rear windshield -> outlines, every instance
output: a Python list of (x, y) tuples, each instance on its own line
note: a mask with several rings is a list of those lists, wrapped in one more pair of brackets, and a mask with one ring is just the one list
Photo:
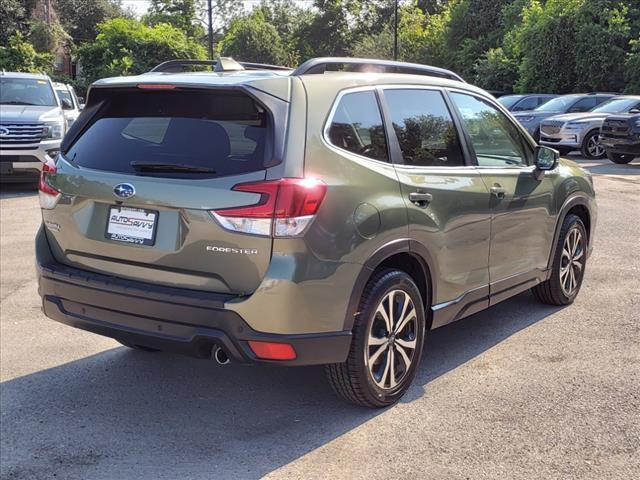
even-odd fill
[(243, 93), (228, 92), (176, 91), (148, 92), (128, 91), (110, 97), (89, 126), (65, 153), (66, 157), (78, 165), (87, 168), (141, 175), (179, 177), (196, 175), (209, 177), (240, 174), (264, 169), (269, 126), (268, 112), (251, 98)]

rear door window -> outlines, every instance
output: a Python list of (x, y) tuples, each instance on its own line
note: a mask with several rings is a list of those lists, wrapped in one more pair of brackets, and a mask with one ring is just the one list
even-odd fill
[(539, 105), (538, 100), (536, 97), (526, 97), (517, 104), (513, 111), (526, 111), (531, 110), (535, 108)]
[(439, 167), (460, 166), (465, 164), (459, 137), (451, 116), (441, 92), (433, 90), (409, 89), (387, 89), (384, 95), (388, 105), (389, 113), (399, 144), (405, 164), (415, 166), (435, 166)]
[(328, 131), (328, 140), (335, 146), (353, 153), (381, 161), (388, 161), (387, 144), (382, 118), (376, 95), (372, 90), (347, 93), (341, 97), (331, 120)]
[[(80, 166), (93, 169), (134, 174), (180, 177), (194, 175), (211, 177), (241, 174), (265, 169), (270, 132), (268, 112), (250, 97), (240, 92), (210, 92), (196, 91), (152, 92), (126, 91), (115, 95), (107, 100), (88, 127), (64, 155)], [(140, 165), (166, 165), (167, 169), (147, 169), (141, 170)], [(180, 172), (178, 167), (185, 167), (185, 171)]]
[(569, 112), (585, 112), (590, 110), (596, 106), (596, 96), (586, 97), (581, 99), (574, 103), (574, 104), (569, 110)]

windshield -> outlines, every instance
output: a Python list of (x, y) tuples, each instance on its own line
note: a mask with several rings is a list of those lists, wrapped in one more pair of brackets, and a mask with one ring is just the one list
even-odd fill
[(24, 78), (0, 78), (0, 104), (9, 105), (58, 106), (51, 86), (48, 81), (40, 79)]
[(636, 106), (640, 104), (640, 98), (625, 98), (623, 99), (613, 99), (608, 101), (604, 103), (598, 107), (592, 110), (593, 112), (610, 113), (621, 113), (626, 112)]
[(578, 99), (582, 97), (573, 95), (574, 96), (568, 95), (570, 96), (565, 96), (557, 97), (542, 105), (533, 110), (537, 111), (564, 111)]
[(497, 98), (498, 102), (507, 108), (509, 108), (514, 105), (517, 101), (521, 99), (523, 97), (520, 95), (508, 95)]
[(75, 105), (74, 104), (71, 94), (68, 90), (57, 89), (56, 91), (62, 103), (63, 99), (67, 99), (71, 105)]

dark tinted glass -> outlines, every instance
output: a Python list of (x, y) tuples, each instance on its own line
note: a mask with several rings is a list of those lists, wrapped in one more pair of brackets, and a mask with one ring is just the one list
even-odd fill
[(527, 97), (522, 100), (522, 101), (518, 103), (514, 111), (520, 111), (531, 110), (535, 108), (539, 105), (537, 97)]
[(440, 92), (436, 91), (413, 89), (387, 89), (385, 95), (394, 129), (397, 135), (405, 164), (420, 166), (460, 166), (465, 164), (457, 132), (448, 109)]
[[(268, 136), (268, 114), (246, 94), (195, 92), (132, 92), (115, 95), (97, 114), (97, 118), (64, 155), (81, 166), (94, 169), (147, 175), (180, 177), (198, 175), (207, 177), (239, 174), (265, 169), (265, 147)], [(200, 174), (135, 170), (130, 163), (163, 163), (205, 168), (214, 172)]]
[(345, 150), (377, 160), (388, 161), (387, 144), (380, 111), (374, 91), (351, 92), (343, 96), (338, 104), (329, 129), (329, 139), (332, 144)]
[(590, 110), (596, 106), (596, 96), (589, 96), (591, 97), (586, 97), (579, 100), (573, 105), (571, 107), (569, 111), (572, 112), (585, 112)]

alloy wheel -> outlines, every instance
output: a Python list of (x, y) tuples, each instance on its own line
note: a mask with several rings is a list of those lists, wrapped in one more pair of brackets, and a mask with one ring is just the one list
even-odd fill
[(587, 144), (587, 150), (590, 156), (595, 157), (599, 157), (604, 155), (605, 151), (603, 147), (600, 142), (599, 135), (593, 135), (588, 139)]
[(393, 290), (384, 296), (377, 308), (369, 329), (367, 343), (365, 350), (365, 364), (374, 383), (381, 389), (388, 390), (396, 388), (408, 373), (413, 362), (417, 344), (417, 316), (415, 306), (410, 296), (402, 290)]
[(583, 236), (578, 228), (574, 228), (569, 231), (564, 241), (560, 264), (560, 281), (563, 293), (568, 297), (572, 296), (578, 288), (579, 282), (584, 266), (584, 243)]

